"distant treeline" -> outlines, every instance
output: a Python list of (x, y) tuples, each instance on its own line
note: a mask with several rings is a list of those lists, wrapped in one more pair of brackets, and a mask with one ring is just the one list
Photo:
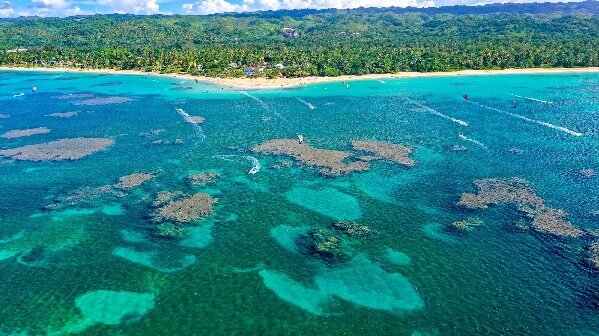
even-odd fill
[[(599, 1), (586, 1), (577, 3), (501, 4), (473, 7), (459, 6), (421, 9), (411, 8), (364, 8), (348, 10), (299, 10), (201, 16), (168, 16), (102, 15), (61, 18), (33, 18), (0, 19), (0, 65), (33, 66), (62, 66), (86, 68), (104, 68), (196, 74), (208, 76), (244, 76), (245, 67), (255, 68), (257, 76), (332, 76), (346, 74), (391, 73), (401, 71), (447, 71), (467, 69), (491, 69), (537, 67), (576, 67), (599, 66)], [(293, 28), (300, 34), (300, 38), (285, 38), (280, 30), (284, 27)]]

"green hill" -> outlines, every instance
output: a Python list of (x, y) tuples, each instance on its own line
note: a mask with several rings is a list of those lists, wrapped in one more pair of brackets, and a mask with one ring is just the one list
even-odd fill
[[(476, 7), (458, 6), (435, 8), (363, 8), (348, 10), (289, 10), (203, 16), (167, 16), (103, 15), (50, 18), (31, 17), (0, 20), (0, 65), (61, 66), (88, 68), (107, 68), (200, 74), (210, 76), (244, 76), (244, 67), (256, 67), (258, 76), (291, 76), (384, 73), (403, 71), (447, 71), (465, 69), (490, 69), (536, 67), (576, 67), (599, 66), (599, 1), (572, 3), (496, 4)], [(300, 38), (287, 38), (281, 33), (284, 26), (295, 29)]]

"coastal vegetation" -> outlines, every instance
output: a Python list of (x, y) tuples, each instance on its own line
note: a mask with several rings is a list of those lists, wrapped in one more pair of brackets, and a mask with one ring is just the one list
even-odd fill
[[(263, 77), (286, 77), (355, 75), (412, 71), (424, 72), (461, 70), (548, 67), (584, 67), (599, 66), (599, 7), (596, 0), (577, 3), (543, 4), (501, 4), (473, 7), (460, 6), (422, 9), (412, 8), (362, 8), (350, 10), (299, 10), (201, 16), (166, 16), (102, 15), (59, 18), (34, 18), (0, 19), (0, 66), (93, 68), (148, 71), (226, 77), (258, 76)], [(297, 34), (291, 36), (284, 34), (284, 27), (292, 27)]]

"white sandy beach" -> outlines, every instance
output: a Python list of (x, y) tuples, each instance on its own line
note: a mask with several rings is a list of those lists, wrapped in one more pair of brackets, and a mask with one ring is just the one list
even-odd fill
[(270, 79), (258, 77), (229, 78), (207, 77), (182, 74), (163, 74), (152, 72), (146, 72), (131, 70), (97, 69), (46, 68), (40, 67), (36, 68), (16, 67), (0, 67), (0, 71), (36, 71), (59, 72), (101, 73), (124, 74), (128, 74), (177, 78), (191, 80), (197, 80), (225, 87), (250, 89), (291, 87), (296, 86), (327, 82), (340, 82), (379, 79), (427, 77), (456, 76), (495, 75), (524, 74), (574, 73), (593, 72), (599, 72), (599, 67), (573, 68), (539, 68), (517, 69), (491, 70), (467, 70), (448, 72), (404, 72), (389, 74), (347, 75), (335, 77), (314, 77), (316, 76), (297, 78), (280, 78)]

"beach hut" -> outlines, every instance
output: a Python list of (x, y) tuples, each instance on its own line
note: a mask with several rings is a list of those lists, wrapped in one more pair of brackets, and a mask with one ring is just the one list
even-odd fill
[(255, 74), (256, 70), (254, 67), (246, 67), (244, 70), (245, 75), (250, 76)]

